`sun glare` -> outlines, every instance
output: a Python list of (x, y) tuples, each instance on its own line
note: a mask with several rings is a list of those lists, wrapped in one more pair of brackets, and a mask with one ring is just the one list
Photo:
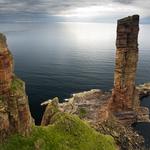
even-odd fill
[(90, 6), (88, 7), (80, 7), (73, 10), (71, 10), (64, 15), (64, 16), (69, 17), (89, 17), (98, 16), (100, 11), (102, 13), (106, 11), (106, 7), (102, 6)]

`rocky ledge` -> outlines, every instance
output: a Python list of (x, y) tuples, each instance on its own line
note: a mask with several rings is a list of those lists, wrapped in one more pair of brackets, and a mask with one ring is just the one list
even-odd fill
[[(110, 112), (109, 107), (110, 103), (111, 91), (107, 92), (103, 92), (102, 90), (98, 89), (91, 89), (93, 90), (72, 94), (72, 98), (65, 99), (63, 103), (59, 103), (59, 99), (57, 97), (53, 99), (48, 100), (42, 103), (41, 106), (47, 106), (46, 108), (45, 115), (43, 115), (42, 125), (49, 124), (49, 120), (48, 117), (51, 118), (51, 117), (47, 115), (52, 115), (52, 113), (48, 113), (51, 111), (51, 105), (56, 106), (61, 112), (65, 112), (78, 115), (81, 119), (84, 119), (93, 125), (99, 123), (97, 122), (102, 122), (108, 120), (109, 114)], [(142, 107), (137, 108), (138, 112), (137, 114), (133, 111), (120, 112), (120, 115), (119, 113), (115, 115), (121, 123), (125, 119), (134, 119), (134, 122), (149, 122), (149, 112), (148, 108)], [(143, 97), (149, 96), (150, 92), (150, 83), (144, 83), (146, 84), (142, 84), (135, 87), (138, 91), (140, 98), (141, 101)], [(122, 114), (124, 114), (124, 119), (122, 115)], [(46, 122), (44, 121), (47, 120)], [(127, 124), (130, 125), (132, 124)], [(142, 114), (143, 112), (143, 116)], [(145, 113), (145, 117), (144, 115)]]
[(140, 97), (141, 99), (145, 97), (150, 96), (150, 83), (144, 83), (146, 84), (142, 84), (136, 87), (136, 88), (139, 92)]
[(50, 113), (46, 113), (51, 111), (51, 105), (56, 106), (61, 112), (65, 112), (78, 115), (81, 119), (83, 119), (87, 121), (93, 125), (97, 124), (97, 122), (102, 122), (106, 120), (107, 120), (109, 111), (108, 109), (109, 101), (107, 101), (111, 95), (112, 94), (108, 92), (108, 93), (103, 92), (100, 90), (92, 89), (94, 90), (73, 94), (74, 95), (70, 98), (66, 100), (68, 101), (64, 103), (58, 103), (58, 98), (54, 98), (53, 100), (49, 100), (41, 104), (42, 105), (48, 105), (46, 108), (46, 110), (42, 120), (42, 125), (46, 125), (50, 123), (47, 121), (51, 121), (47, 118), (51, 118), (52, 114), (56, 111), (54, 111)]
[[(59, 112), (66, 112), (66, 113), (78, 115), (81, 119), (86, 121), (99, 132), (113, 136), (116, 140), (118, 145), (120, 146), (122, 150), (126, 149), (133, 150), (140, 150), (143, 145), (144, 141), (143, 137), (136, 133), (130, 125), (133, 123), (138, 122), (149, 122), (149, 112), (148, 108), (143, 107), (139, 107), (139, 108), (136, 112), (134, 111), (128, 111), (115, 115), (112, 114), (109, 109), (110, 103), (111, 91), (109, 92), (103, 92), (102, 90), (98, 89), (93, 89), (91, 90), (73, 94), (71, 98), (63, 100), (66, 102), (62, 103), (59, 103), (59, 99), (57, 97), (51, 100), (51, 99), (46, 101), (41, 104), (42, 106), (46, 106), (46, 109), (41, 123), (42, 127), (47, 125), (52, 124), (52, 120), (53, 116), (57, 114)], [(147, 87), (148, 90), (149, 86), (145, 86), (145, 88), (139, 90), (139, 95), (145, 91)], [(140, 86), (144, 86), (140, 85), (136, 87), (138, 90)], [(148, 97), (148, 93), (144, 95)], [(146, 85), (148, 84), (143, 84)]]

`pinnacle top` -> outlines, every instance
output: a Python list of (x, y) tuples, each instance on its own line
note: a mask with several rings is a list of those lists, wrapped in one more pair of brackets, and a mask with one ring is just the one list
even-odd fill
[(118, 24), (126, 24), (130, 23), (139, 24), (139, 17), (141, 16), (137, 15), (132, 15), (134, 16), (129, 16), (118, 20)]
[(0, 52), (3, 52), (7, 47), (6, 38), (4, 34), (0, 33)]

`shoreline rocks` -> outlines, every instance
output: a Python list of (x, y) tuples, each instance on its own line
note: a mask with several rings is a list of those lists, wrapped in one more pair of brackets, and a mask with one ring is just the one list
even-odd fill
[(138, 89), (139, 95), (141, 99), (145, 97), (150, 96), (150, 83), (146, 83), (139, 85), (136, 87), (137, 91)]
[[(111, 92), (103, 92), (102, 90), (96, 89), (92, 89), (94, 90), (86, 91), (82, 92), (73, 94), (72, 97), (62, 103), (58, 103), (58, 98), (55, 98), (42, 103), (42, 106), (47, 106), (46, 109), (45, 113), (44, 113), (41, 125), (44, 126), (50, 124), (52, 124), (51, 117), (60, 112), (66, 112), (70, 114), (74, 114), (79, 116), (81, 118), (80, 119), (84, 120), (90, 124), (93, 128), (101, 133), (106, 134), (108, 134), (115, 138), (115, 139), (120, 148), (121, 146), (121, 150), (142, 150), (144, 145), (144, 140), (142, 136), (141, 136), (136, 132), (134, 130), (131, 126), (132, 123), (139, 122), (147, 122), (149, 121), (145, 119), (145, 115), (147, 115), (149, 111), (142, 115), (143, 110), (138, 114), (133, 111), (125, 112), (121, 112), (123, 113), (119, 115), (124, 118), (117, 119), (120, 118), (113, 115), (113, 114), (109, 112), (109, 100), (111, 96)], [(127, 120), (129, 121), (127, 124)], [(57, 99), (57, 104), (56, 102)], [(49, 113), (52, 112), (54, 113)], [(124, 135), (123, 137), (121, 136)]]

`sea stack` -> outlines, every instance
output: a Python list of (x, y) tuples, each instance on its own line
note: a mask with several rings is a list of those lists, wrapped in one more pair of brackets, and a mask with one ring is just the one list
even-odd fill
[(1, 32), (0, 34), (0, 141), (2, 141), (8, 136), (12, 134), (18, 133), (22, 135), (27, 135), (30, 133), (32, 125), (33, 125), (33, 120), (30, 113), (28, 102), (28, 97), (26, 96), (25, 89), (25, 85), (23, 81), (16, 77), (13, 71), (13, 58), (9, 50), (7, 45), (6, 38)]
[(139, 100), (136, 88), (135, 87), (135, 81), (136, 73), (138, 58), (138, 43), (139, 23), (139, 17), (138, 15), (134, 15), (118, 20), (117, 33), (116, 48), (117, 46), (116, 55), (115, 73), (114, 76), (114, 88), (112, 94), (112, 100), (113, 102), (112, 107), (114, 112), (127, 111), (132, 110), (137, 108), (139, 104)]

